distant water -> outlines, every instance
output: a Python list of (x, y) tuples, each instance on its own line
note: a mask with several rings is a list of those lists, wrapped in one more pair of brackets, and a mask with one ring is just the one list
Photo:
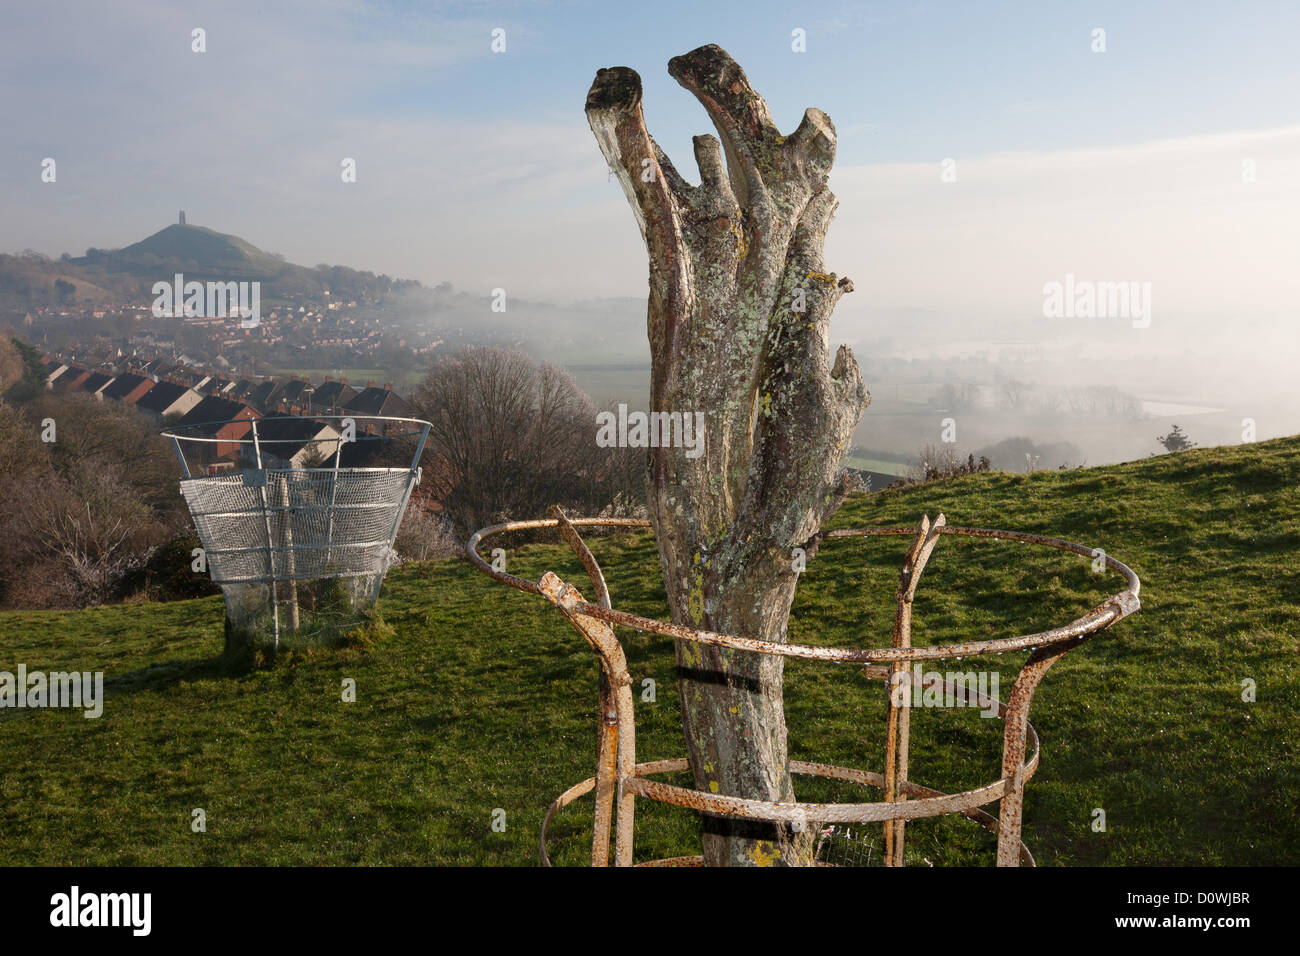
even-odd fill
[(1143, 400), (1141, 403), (1144, 413), (1157, 417), (1190, 416), (1221, 413), (1225, 409), (1212, 407), (1188, 404)]
[(650, 369), (648, 364), (625, 363), (604, 365), (571, 365), (565, 366), (581, 389), (600, 407), (619, 402), (627, 403), (631, 409), (648, 410), (649, 396)]

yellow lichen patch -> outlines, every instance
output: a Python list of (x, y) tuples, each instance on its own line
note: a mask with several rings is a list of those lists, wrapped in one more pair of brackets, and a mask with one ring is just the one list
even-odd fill
[(692, 622), (697, 625), (701, 624), (703, 617), (703, 605), (704, 601), (703, 590), (703, 575), (697, 572), (693, 577), (692, 585), (688, 594), (688, 614)]
[(747, 856), (759, 867), (772, 867), (780, 857), (780, 852), (771, 841), (756, 841), (747, 852)]
[(719, 792), (719, 785), (717, 781), (709, 781), (709, 787), (710, 791), (715, 794)]
[(730, 230), (736, 240), (737, 251), (740, 258), (744, 258), (747, 254), (748, 248), (743, 229), (739, 222), (732, 221)]
[[(692, 642), (683, 642), (681, 652), (684, 663), (688, 666), (696, 669), (702, 665), (702, 655), (700, 647)], [(700, 700), (700, 695), (697, 688), (696, 698)]]
[(833, 274), (813, 271), (808, 273), (806, 277), (808, 279), (815, 279), (833, 285), (836, 283), (836, 276)]

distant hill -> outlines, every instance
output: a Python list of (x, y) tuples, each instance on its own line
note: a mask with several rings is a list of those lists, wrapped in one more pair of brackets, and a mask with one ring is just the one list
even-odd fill
[(174, 223), (132, 245), (117, 250), (89, 249), (84, 257), (63, 263), (138, 277), (147, 285), (178, 272), (196, 280), (260, 280), (263, 300), (285, 297), (323, 298), (327, 290), (333, 298), (375, 302), (389, 292), (423, 289), (417, 280), (403, 280), (340, 266), (319, 265), (311, 268), (287, 262), (283, 257), (263, 250), (242, 237), (191, 224)]
[(124, 265), (139, 264), (150, 267), (163, 263), (189, 263), (193, 272), (217, 274), (234, 278), (274, 278), (289, 268), (302, 268), (290, 265), (237, 236), (220, 233), (205, 227), (178, 223), (170, 225), (139, 242), (112, 252), (91, 251), (96, 253), (73, 261), (82, 264), (109, 257)]
[[(126, 300), (149, 301), (153, 283), (180, 273), (193, 280), (244, 280), (261, 282), (263, 303), (283, 297), (320, 302), (328, 291), (333, 300), (353, 300), (373, 306), (395, 293), (401, 300), (428, 298), (421, 283), (341, 266), (319, 265), (311, 268), (287, 262), (282, 256), (264, 251), (244, 238), (201, 226), (176, 222), (143, 239), (120, 249), (88, 248), (84, 256), (53, 260), (28, 250), (18, 255), (0, 255), (0, 306), (15, 309), (70, 305), (81, 306), (120, 303)], [(412, 305), (403, 300), (402, 309)]]
[(473, 343), (518, 348), (537, 358), (564, 364), (593, 365), (647, 362), (644, 298), (610, 298), (560, 305), (511, 296), (506, 311), (494, 311), (488, 290), (458, 291), (448, 281), (430, 289), (419, 282), (341, 266), (293, 264), (239, 236), (192, 224), (173, 223), (137, 242), (118, 249), (88, 248), (84, 256), (53, 259), (28, 251), (17, 255), (0, 255), (0, 311), (53, 307), (80, 307), (151, 302), (154, 282), (170, 281), (177, 272), (194, 281), (259, 281), (262, 305), (356, 301), (363, 312), (380, 315), (392, 329), (435, 329), (450, 348)]

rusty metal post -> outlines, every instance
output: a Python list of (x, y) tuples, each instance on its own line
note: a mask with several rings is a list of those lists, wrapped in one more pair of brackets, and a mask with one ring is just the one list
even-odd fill
[(997, 865), (1001, 867), (1019, 866), (1024, 790), (1026, 781), (1025, 748), (1029, 710), (1037, 687), (1050, 667), (1062, 656), (1083, 641), (1079, 638), (1049, 647), (1039, 648), (1032, 653), (1018, 675), (1005, 709), (1002, 775), (1007, 784), (1006, 792), (1000, 802), (997, 853)]
[[(903, 790), (908, 778), (912, 684), (909, 661), (898, 661), (891, 666), (889, 681), (889, 705), (886, 748), (885, 802), (903, 802), (908, 798)], [(932, 527), (927, 516), (923, 516), (901, 571), (892, 644), (893, 648), (911, 648), (911, 611), (920, 577), (937, 542), (941, 530), (946, 524), (946, 517), (941, 512)], [(905, 820), (899, 818), (884, 822), (884, 862), (886, 866), (902, 866)], [(905, 674), (908, 691), (897, 696), (897, 688), (903, 684)]]
[(289, 586), (288, 629), (292, 632), (298, 631), (300, 624), (299, 600), (294, 549), (289, 486), (290, 472), (280, 472), (279, 494), (278, 503), (281, 507), (280, 520), (282, 532), (282, 545), (285, 551), (286, 561), (286, 574)]
[[(595, 816), (591, 865), (599, 867), (608, 866), (609, 847), (617, 777), (618, 717), (609, 676), (602, 657), (598, 682), (596, 779), (595, 791)], [(603, 573), (595, 557), (559, 505), (552, 507), (551, 512), (563, 537), (581, 561), (592, 583), (596, 602), (602, 608), (612, 608), (609, 593)]]
[(631, 690), (632, 679), (627, 670), (625, 655), (610, 626), (604, 622), (576, 610), (577, 606), (586, 603), (581, 593), (549, 571), (539, 581), (541, 592), (558, 607), (570, 623), (599, 655), (610, 684), (616, 717), (617, 773), (617, 809), (615, 821), (615, 866), (632, 866), (634, 805), (635, 793), (625, 784), (635, 776), (635, 733), (634, 708)]
[(599, 678), (597, 729), (596, 790), (595, 797), (596, 805), (592, 854), (592, 866), (608, 866), (611, 827), (613, 822), (615, 793), (617, 788), (618, 716), (608, 675), (602, 663)]

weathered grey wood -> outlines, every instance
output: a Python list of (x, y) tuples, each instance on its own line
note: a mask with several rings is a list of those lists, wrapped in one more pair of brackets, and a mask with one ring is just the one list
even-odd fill
[[(679, 624), (783, 642), (795, 589), (794, 548), (815, 549), (815, 535), (854, 484), (838, 467), (869, 398), (852, 353), (842, 345), (831, 359), (828, 330), (833, 307), (853, 283), (823, 270), (822, 242), (838, 202), (825, 184), (835, 151), (835, 127), (823, 112), (809, 108), (796, 132), (783, 137), (738, 64), (723, 49), (711, 44), (670, 60), (668, 72), (703, 104), (719, 135), (693, 138), (701, 185), (688, 185), (651, 137), (643, 120), (641, 78), (626, 66), (597, 71), (585, 109), (597, 142), (625, 190), (646, 243), (649, 261), (648, 333), (652, 358), (651, 411), (705, 413), (704, 453), (691, 459), (681, 447), (651, 448), (649, 504), (673, 620)], [(782, 698), (783, 658), (679, 642), (676, 651), (688, 750), (697, 788), (727, 795), (766, 800), (793, 800)], [(704, 855), (710, 865), (801, 864), (811, 861), (812, 834), (709, 818), (705, 824)]]

